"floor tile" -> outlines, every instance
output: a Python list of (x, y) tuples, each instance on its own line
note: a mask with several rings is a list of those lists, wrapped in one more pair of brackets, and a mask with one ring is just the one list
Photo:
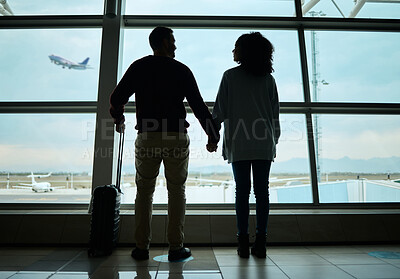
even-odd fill
[(330, 265), (328, 266), (321, 265), (319, 266), (306, 266), (281, 266), (282, 271), (288, 276), (292, 279), (322, 279), (320, 278), (327, 279), (354, 279), (354, 277), (348, 274), (342, 270), (335, 266)]
[(269, 255), (282, 254), (286, 254), (290, 255), (291, 254), (296, 255), (303, 254), (301, 255), (308, 254), (315, 254), (307, 248), (306, 247), (298, 246), (293, 247), (287, 246), (280, 247), (274, 246), (271, 247), (267, 247), (267, 254)]
[(10, 277), (12, 275), (16, 273), (17, 272), (11, 271), (0, 271), (0, 279), (6, 279)]
[(326, 255), (322, 255), (322, 257), (331, 263), (335, 265), (354, 264), (352, 265), (363, 264), (383, 264), (384, 262), (380, 259), (371, 256), (367, 254), (324, 254)]
[(54, 274), (48, 279), (89, 279), (89, 275), (88, 273), (76, 272), (58, 272)]
[[(147, 279), (156, 278), (157, 270), (152, 269), (147, 267), (138, 267), (130, 268), (130, 270), (120, 270), (119, 268), (107, 267), (105, 268), (99, 268), (94, 274), (90, 276), (90, 279), (108, 279), (112, 278), (125, 279), (135, 279), (133, 278), (140, 279)], [(122, 269), (127, 269), (123, 267), (122, 267)]]
[(100, 267), (103, 262), (98, 260), (89, 260), (87, 261), (74, 261), (67, 264), (60, 269), (61, 272), (85, 272), (88, 274), (92, 274)]
[(39, 260), (41, 261), (37, 261), (28, 266), (24, 267), (23, 271), (51, 271), (56, 272), (68, 263), (68, 261), (45, 261)]
[[(203, 248), (195, 247), (191, 249), (192, 253), (193, 260), (185, 262), (160, 262), (159, 271), (171, 271), (177, 273), (184, 271), (203, 270), (209, 270), (218, 271), (219, 269), (218, 264), (212, 249), (209, 247)], [(165, 250), (165, 256), (167, 253)]]
[(332, 254), (355, 254), (360, 253), (360, 250), (354, 247), (348, 246), (308, 246), (307, 249), (319, 255)]
[(367, 279), (382, 278), (380, 279), (389, 278), (400, 278), (400, 268), (387, 264), (388, 265), (338, 265), (338, 267), (357, 278), (362, 279)]
[(246, 278), (257, 279), (289, 279), (277, 266), (251, 266), (243, 267), (245, 266), (240, 266), (233, 267), (232, 265), (228, 267), (221, 267), (221, 272), (224, 279), (242, 279)]
[(264, 259), (260, 259), (251, 255), (248, 259), (242, 258), (237, 255), (238, 254), (235, 254), (231, 255), (216, 255), (217, 262), (220, 267), (225, 266), (257, 266), (272, 265), (276, 265), (271, 261), (272, 260), (268, 257)]
[(48, 254), (42, 258), (42, 260), (47, 261), (67, 261), (73, 259), (73, 258), (86, 253), (86, 251), (81, 248), (59, 248), (54, 251)]
[(50, 277), (53, 273), (51, 272), (19, 272), (10, 277), (10, 279), (46, 279)]
[[(132, 249), (125, 249), (122, 254), (122, 252), (121, 251), (113, 253), (112, 255), (105, 258), (103, 258), (103, 263), (100, 265), (103, 267), (109, 267), (118, 266), (116, 267), (127, 266), (129, 267), (134, 266), (153, 266), (157, 267), (159, 264), (159, 262), (153, 260), (154, 257), (161, 255), (165, 252), (163, 248), (157, 248), (155, 249), (150, 249), (149, 258), (149, 260), (141, 261), (137, 261), (131, 257), (131, 253)], [(81, 259), (81, 256), (80, 258), (77, 259)]]
[(295, 266), (299, 265), (303, 266), (312, 265), (330, 265), (330, 263), (321, 257), (317, 255), (310, 255), (307, 254), (303, 255), (269, 255), (270, 258), (276, 265), (281, 266)]
[(3, 266), (7, 266), (7, 267), (11, 266), (15, 266), (22, 267), (28, 266), (41, 259), (43, 257), (41, 256), (24, 256), (18, 255), (20, 256), (14, 255), (10, 256), (0, 256), (0, 267)]
[(191, 271), (184, 271), (181, 273), (176, 273), (164, 271), (159, 271), (156, 278), (159, 279), (198, 279), (222, 279), (222, 274), (218, 271), (197, 270), (193, 270)]
[(358, 246), (353, 246), (357, 249), (362, 252), (367, 253), (378, 251), (385, 251), (396, 252), (400, 252), (400, 245), (356, 245)]
[[(156, 278), (157, 271), (148, 271), (140, 270), (131, 272), (123, 271), (118, 272), (118, 277), (115, 278), (122, 279), (145, 279), (152, 279)], [(106, 279), (106, 277), (104, 278)]]

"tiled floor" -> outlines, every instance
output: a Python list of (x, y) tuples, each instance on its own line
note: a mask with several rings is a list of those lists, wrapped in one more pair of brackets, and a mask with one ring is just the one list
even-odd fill
[(299, 278), (309, 279), (374, 278), (400, 278), (400, 259), (391, 259), (377, 258), (367, 254), (371, 252), (383, 251), (400, 253), (400, 245), (385, 246), (279, 246), (268, 247), (268, 259), (260, 259), (252, 257), (245, 259), (238, 258), (234, 247), (192, 247), (193, 259), (187, 262), (177, 263), (161, 262), (154, 260), (155, 257), (167, 254), (166, 248), (152, 248), (150, 254), (150, 260), (137, 262), (130, 257), (131, 248), (118, 248), (111, 256), (98, 259), (89, 259), (84, 248), (54, 248), (50, 247), (38, 248), (0, 248), (0, 279), (6, 278), (19, 279), (42, 279), (46, 278), (57, 279), (112, 279), (117, 278), (121, 279), (174, 278), (224, 279)]

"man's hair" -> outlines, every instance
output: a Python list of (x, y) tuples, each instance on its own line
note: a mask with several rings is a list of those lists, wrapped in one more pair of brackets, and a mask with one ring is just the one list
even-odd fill
[(263, 36), (258, 32), (253, 32), (241, 35), (235, 43), (235, 47), (238, 52), (238, 62), (246, 71), (259, 76), (268, 74), (273, 72), (274, 70), (272, 66), (274, 48), (270, 41)]
[(158, 26), (150, 33), (149, 40), (150, 45), (153, 50), (157, 50), (161, 48), (164, 40), (165, 39), (169, 40), (171, 37), (172, 32), (173, 34), (173, 30), (167, 27)]

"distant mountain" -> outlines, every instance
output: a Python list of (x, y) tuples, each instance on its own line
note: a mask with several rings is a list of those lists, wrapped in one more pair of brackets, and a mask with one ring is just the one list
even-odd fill
[[(339, 159), (321, 159), (321, 170), (323, 173), (328, 172), (328, 173), (339, 172), (364, 173), (400, 173), (400, 157), (392, 156), (394, 157), (363, 159), (352, 159), (347, 156)], [(294, 158), (290, 160), (282, 162), (276, 162), (272, 164), (271, 173), (309, 173), (309, 160), (305, 158)], [(189, 165), (189, 172), (216, 173), (232, 172), (230, 163), (225, 165), (213, 165), (201, 166)]]

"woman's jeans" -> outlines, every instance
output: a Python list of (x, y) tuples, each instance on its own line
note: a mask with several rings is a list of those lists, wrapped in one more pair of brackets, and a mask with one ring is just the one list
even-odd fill
[(253, 184), (256, 201), (256, 222), (257, 220), (256, 231), (257, 234), (266, 234), (269, 211), (269, 193), (268, 189), (269, 179), (269, 175), (271, 164), (271, 160), (245, 160), (243, 161), (237, 161), (232, 163), (232, 166), (234, 177), (236, 184), (236, 197), (235, 202), (238, 234), (248, 234), (249, 210), (249, 198), (251, 186), (251, 169), (253, 174)]

